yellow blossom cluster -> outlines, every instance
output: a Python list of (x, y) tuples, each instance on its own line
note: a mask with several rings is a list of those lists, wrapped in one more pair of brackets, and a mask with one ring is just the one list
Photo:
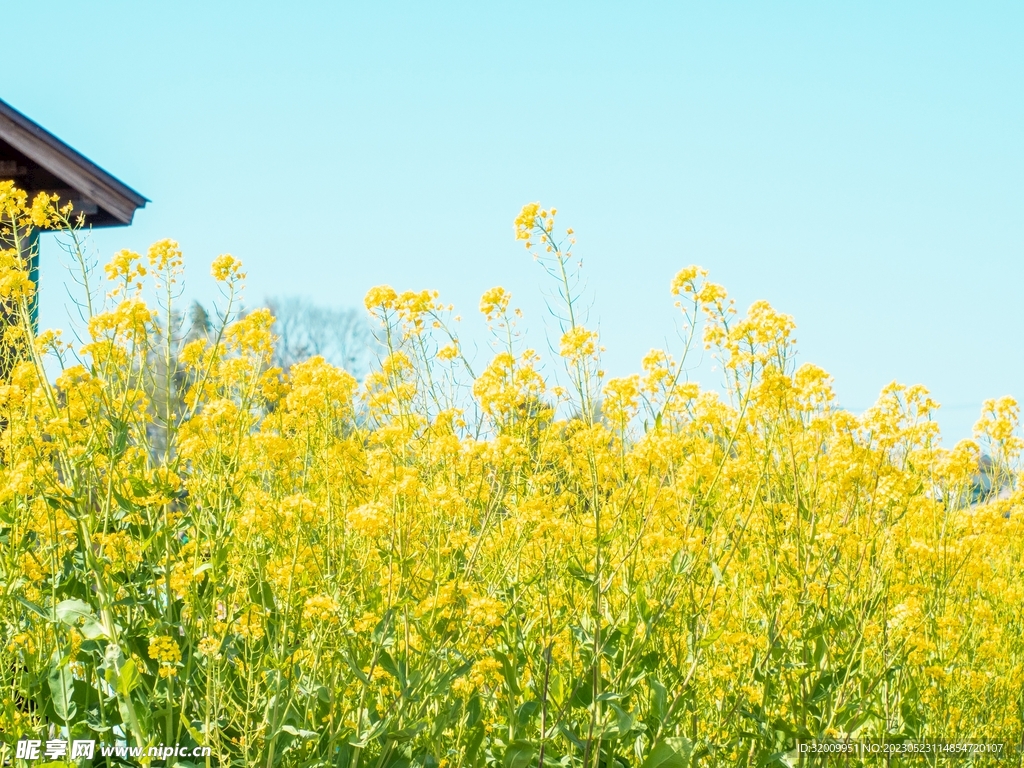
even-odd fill
[(177, 674), (176, 666), (181, 660), (181, 651), (174, 639), (168, 636), (156, 636), (149, 639), (148, 652), (149, 658), (158, 662), (159, 666), (158, 674), (162, 677), (169, 677)]

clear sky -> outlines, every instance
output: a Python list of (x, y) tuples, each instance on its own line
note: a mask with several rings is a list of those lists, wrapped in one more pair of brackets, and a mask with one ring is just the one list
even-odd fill
[[(114, 2), (2, 2), (5, 32), (3, 98), (152, 200), (131, 228), (95, 234), (102, 260), (119, 247), (143, 248), (163, 236), (180, 240), (190, 267), (189, 295), (206, 300), (215, 295), (207, 266), (217, 253), (232, 252), (249, 268), (249, 304), (269, 295), (302, 295), (324, 304), (356, 306), (370, 285), (437, 289), (471, 318), (483, 290), (502, 283), (525, 310), (534, 345), (545, 350), (541, 270), (512, 238), (512, 220), (524, 202), (558, 206), (562, 222), (576, 229), (611, 375), (635, 370), (645, 351), (675, 338), (668, 282), (682, 265), (700, 263), (734, 295), (741, 310), (760, 297), (797, 319), (800, 357), (833, 373), (842, 404), (859, 411), (891, 380), (926, 384), (941, 403), (946, 440), (967, 436), (984, 397), (1024, 394), (1021, 300), (1024, 296), (1024, 6), (1019, 3), (566, 3)], [(43, 252), (43, 325), (67, 325), (56, 253)]]

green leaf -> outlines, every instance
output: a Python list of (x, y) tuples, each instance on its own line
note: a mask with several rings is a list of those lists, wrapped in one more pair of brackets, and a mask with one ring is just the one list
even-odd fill
[(380, 645), (383, 647), (391, 647), (394, 642), (393, 636), (394, 630), (394, 608), (386, 611), (374, 629), (372, 635), (372, 639), (375, 645)]
[(518, 697), (523, 693), (519, 683), (520, 679), (520, 670), (517, 664), (509, 655), (496, 650), (491, 653), (497, 661), (501, 662), (505, 680), (510, 692), (513, 696)]
[[(98, 733), (105, 733), (111, 731), (113, 727), (120, 724), (120, 720), (113, 711), (107, 711), (101, 714), (100, 710), (96, 707), (87, 710), (85, 723), (91, 731)], [(186, 723), (186, 728), (191, 727)], [(202, 743), (198, 739), (196, 743)]]
[(482, 744), (485, 734), (484, 726), (481, 724), (473, 729), (467, 744), (465, 754), (465, 759), (466, 763), (472, 765)]
[(47, 680), (50, 691), (54, 710), (57, 716), (65, 723), (69, 723), (77, 712), (77, 706), (72, 699), (74, 692), (74, 679), (69, 669), (65, 666), (58, 666), (56, 655)]
[(16, 595), (14, 598), (24, 606), (44, 619), (52, 622), (53, 616), (40, 606), (27, 600), (20, 595)]
[(258, 604), (266, 608), (275, 608), (276, 604), (272, 587), (268, 582), (260, 580), (251, 585), (249, 591), (250, 598), (254, 604)]
[(136, 476), (128, 477), (128, 481), (134, 495), (139, 498), (145, 497), (151, 494), (153, 489), (151, 485), (144, 480)]
[(673, 556), (671, 565), (673, 573), (677, 576), (682, 576), (689, 572), (692, 565), (692, 561), (688, 553), (681, 550)]
[(119, 459), (125, 452), (128, 446), (129, 428), (130, 426), (128, 422), (110, 416), (108, 419), (113, 428), (112, 443), (112, 459)]
[(614, 713), (616, 717), (615, 721), (606, 732), (610, 735), (623, 736), (627, 734), (632, 730), (634, 723), (634, 719), (632, 715), (624, 710), (617, 704), (613, 702), (609, 702), (608, 706)]
[(424, 722), (419, 722), (409, 727), (394, 731), (388, 732), (388, 737), (396, 743), (411, 743), (417, 735), (427, 729), (428, 725)]
[(118, 673), (116, 687), (118, 693), (124, 697), (128, 697), (133, 689), (141, 682), (140, 676), (133, 660), (129, 658), (121, 667)]
[(562, 703), (564, 692), (564, 682), (562, 677), (556, 668), (551, 671), (548, 683), (548, 697), (551, 702), (559, 705)]
[(110, 490), (112, 495), (117, 502), (120, 508), (129, 512), (133, 512), (138, 510), (138, 506), (131, 500), (127, 498), (118, 491), (116, 487), (112, 487)]
[(721, 586), (724, 582), (723, 575), (721, 570), (716, 562), (712, 561), (710, 566), (714, 580), (716, 586)]
[(592, 679), (592, 671), (588, 671), (587, 677), (582, 677), (574, 687), (572, 695), (570, 698), (570, 706), (581, 708), (589, 708), (593, 702), (593, 685), (591, 681), (588, 677)]
[(517, 722), (520, 726), (524, 726), (530, 723), (540, 711), (541, 707), (539, 702), (535, 700), (524, 702), (517, 710)]
[(90, 619), (85, 622), (81, 628), (82, 635), (88, 640), (95, 640), (99, 638), (109, 638), (109, 634), (102, 624), (95, 620)]
[(503, 761), (504, 768), (527, 768), (536, 760), (537, 752), (536, 746), (531, 742), (523, 740), (516, 740), (510, 744), (506, 750)]
[(405, 662), (396, 662), (387, 651), (381, 651), (378, 657), (378, 665), (384, 670), (397, 680), (403, 689), (406, 687)]
[(467, 726), (471, 728), (476, 726), (482, 719), (482, 710), (480, 698), (479, 694), (474, 694), (470, 699), (466, 706), (467, 718)]
[(691, 764), (691, 757), (693, 750), (693, 743), (684, 737), (668, 737), (656, 745), (647, 756), (640, 768), (689, 768)]
[(591, 586), (594, 584), (594, 580), (592, 576), (583, 569), (578, 563), (570, 561), (567, 565), (567, 570), (572, 577), (584, 584)]
[(290, 725), (286, 724), (281, 726), (279, 730), (282, 732), (304, 739), (313, 739), (318, 737), (318, 733), (315, 731), (301, 729), (297, 729)]
[(668, 696), (666, 687), (657, 679), (652, 679), (650, 683), (651, 693), (651, 714), (659, 725), (663, 721), (667, 713), (668, 705)]
[(643, 584), (637, 586), (636, 595), (636, 603), (639, 614), (645, 624), (649, 624), (652, 617), (652, 613)]
[(109, 634), (106, 629), (98, 620), (91, 607), (83, 601), (78, 599), (69, 599), (58, 604), (54, 610), (57, 620), (71, 627), (80, 627), (82, 635), (88, 640), (94, 640), (102, 637), (109, 638)]
[(91, 607), (86, 603), (78, 599), (69, 599), (58, 603), (55, 609), (56, 619), (69, 626), (77, 626), (80, 622), (95, 621), (95, 616)]
[(819, 636), (815, 638), (815, 646), (812, 658), (813, 665), (820, 668), (822, 666), (822, 662), (825, 658), (827, 653), (827, 646), (824, 638), (819, 635)]

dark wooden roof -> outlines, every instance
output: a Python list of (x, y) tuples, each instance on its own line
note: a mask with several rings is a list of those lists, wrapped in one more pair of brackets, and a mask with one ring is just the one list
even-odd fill
[(129, 225), (136, 210), (145, 206), (147, 199), (111, 175), (0, 99), (0, 180), (13, 180), (17, 186), (32, 195), (42, 191), (59, 194), (62, 201), (73, 201), (76, 211), (85, 214), (87, 224), (96, 227)]

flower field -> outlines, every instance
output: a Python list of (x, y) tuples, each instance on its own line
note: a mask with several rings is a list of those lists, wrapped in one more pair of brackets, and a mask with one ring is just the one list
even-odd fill
[[(33, 289), (15, 249), (0, 255), (0, 297), (8, 313), (0, 388), (0, 731), (9, 758), (19, 738), (86, 737), (109, 743), (211, 746), (210, 766), (478, 766), (678, 767), (818, 764), (795, 748), (802, 741), (1006, 743), (1004, 756), (958, 756), (957, 765), (1015, 762), (1024, 731), (1024, 518), (1019, 511), (1017, 405), (1008, 398), (985, 402), (974, 440), (942, 448), (926, 389), (893, 384), (859, 417), (839, 408), (824, 370), (794, 363), (793, 320), (759, 301), (743, 316), (699, 267), (683, 268), (663, 295), (680, 309), (680, 349), (649, 352), (636, 375), (609, 379), (601, 369), (601, 341), (580, 319), (572, 230), (559, 229), (555, 210), (527, 204), (514, 228), (560, 295), (558, 353), (543, 361), (516, 330), (519, 313), (500, 287), (484, 293), (480, 308), (497, 352), (482, 367), (462, 354), (454, 311), (434, 293), (372, 288), (365, 303), (379, 327), (380, 362), (363, 382), (315, 357), (283, 373), (270, 367), (273, 319), (266, 310), (237, 313), (244, 277), (239, 261), (222, 255), (212, 265), (225, 297), (223, 326), (198, 334), (174, 334), (183, 257), (171, 240), (155, 244), (145, 257), (120, 251), (101, 272), (89, 268), (69, 215), (45, 197), (32, 202), (3, 182), (0, 212), (12, 243), (33, 227), (69, 228), (86, 326), (74, 346), (52, 332), (33, 334), (28, 315)], [(698, 357), (716, 356), (725, 387), (704, 390), (689, 378)], [(984, 454), (987, 486), (977, 481)]]

